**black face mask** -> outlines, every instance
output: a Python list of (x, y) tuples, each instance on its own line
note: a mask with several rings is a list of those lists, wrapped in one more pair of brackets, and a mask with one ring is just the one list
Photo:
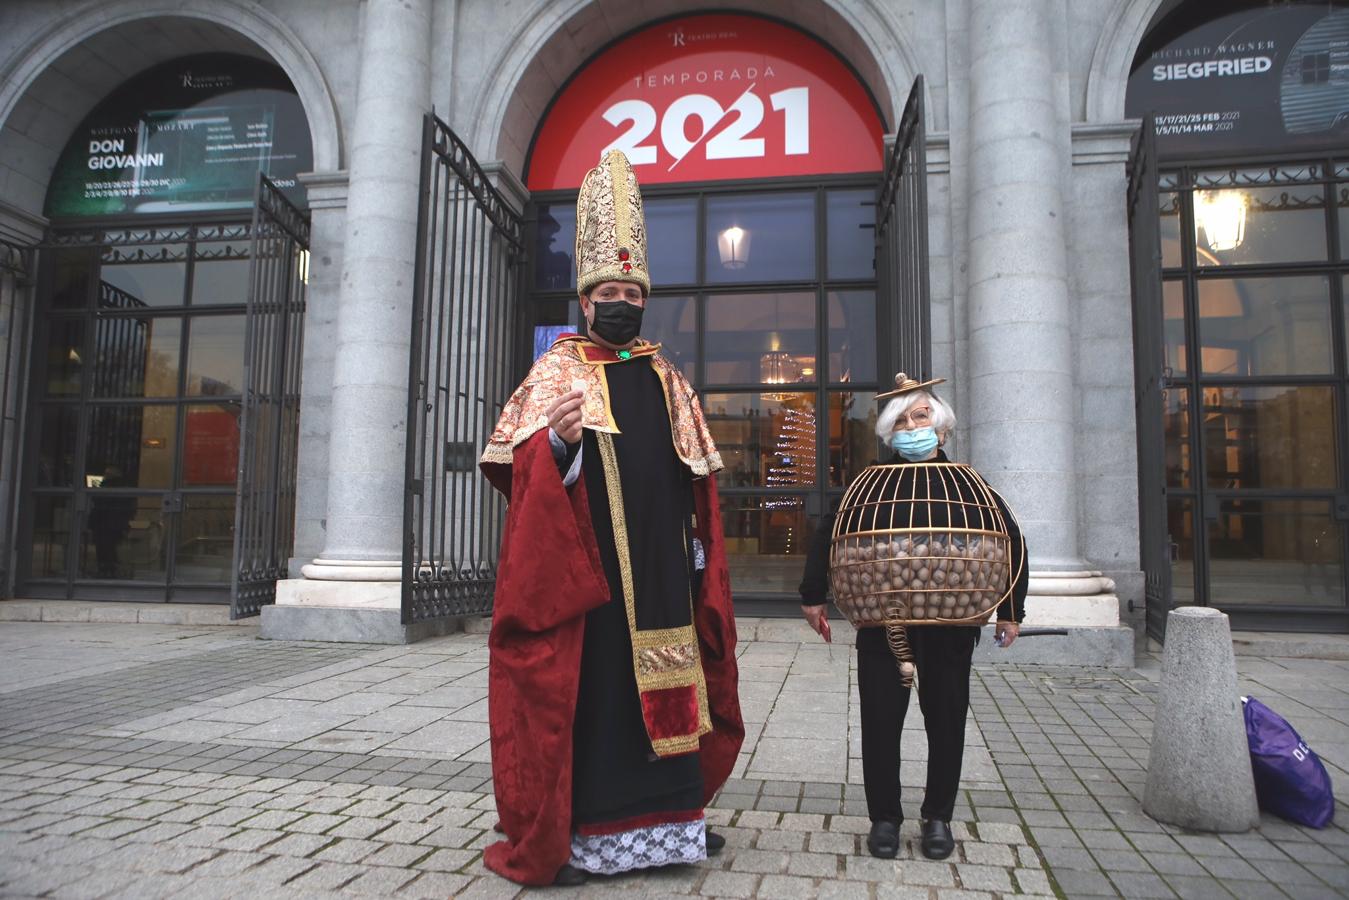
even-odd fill
[(620, 300), (616, 301), (592, 303), (593, 319), (590, 325), (591, 333), (611, 344), (622, 346), (634, 340), (639, 335), (644, 309), (628, 302)]

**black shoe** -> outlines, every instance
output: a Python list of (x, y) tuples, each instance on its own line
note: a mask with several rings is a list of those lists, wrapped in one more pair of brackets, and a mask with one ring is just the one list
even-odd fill
[(954, 850), (955, 842), (948, 823), (940, 820), (923, 820), (921, 826), (921, 849), (924, 856), (930, 859), (939, 860), (949, 857)]
[(873, 857), (885, 859), (892, 859), (896, 857), (899, 847), (899, 825), (888, 821), (878, 821), (873, 823), (867, 841), (868, 850)]
[(579, 886), (585, 884), (589, 875), (584, 871), (567, 864), (562, 867), (556, 875), (552, 883), (553, 886), (566, 887)]
[(705, 833), (707, 857), (712, 857), (718, 855), (725, 846), (726, 842), (725, 837), (707, 828)]

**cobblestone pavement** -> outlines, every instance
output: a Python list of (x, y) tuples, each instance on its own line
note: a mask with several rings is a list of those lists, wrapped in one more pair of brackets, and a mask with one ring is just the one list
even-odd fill
[[(484, 871), (480, 855), (495, 822), (487, 740), (485, 636), (465, 633), (398, 648), (257, 641), (255, 629), (96, 624), (0, 623), (0, 896), (11, 897), (511, 897), (517, 887)], [(741, 620), (741, 691), (749, 735), (735, 773), (708, 813), (729, 841), (721, 856), (700, 865), (590, 881), (583, 895), (756, 897), (985, 898), (1008, 896), (1349, 897), (1349, 836), (1342, 824), (1318, 832), (1266, 817), (1257, 831), (1231, 837), (1192, 834), (1153, 822), (1140, 811), (1158, 666), (1153, 659), (1137, 670), (978, 666), (962, 788), (954, 825), (959, 848), (948, 862), (925, 861), (916, 851), (916, 824), (905, 822), (900, 859), (885, 862), (866, 855), (853, 653), (844, 642), (825, 648), (792, 621)], [(1327, 761), (1342, 791), (1349, 788), (1349, 663), (1239, 658), (1244, 689), (1289, 717)], [(924, 745), (916, 702), (904, 736), (903, 782), (922, 784)], [(905, 807), (916, 812), (919, 792), (905, 789)]]

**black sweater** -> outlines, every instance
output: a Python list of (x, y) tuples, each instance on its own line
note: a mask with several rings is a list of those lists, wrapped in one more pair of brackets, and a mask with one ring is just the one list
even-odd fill
[[(803, 606), (818, 606), (828, 602), (827, 593), (829, 581), (829, 561), (833, 527), (841, 497), (832, 506), (829, 512), (821, 517), (810, 543), (804, 575), (799, 587)], [(1024, 538), (1014, 517), (997, 491), (993, 494), (1006, 524), (1012, 550), (1012, 570), (1020, 573), (1010, 595), (997, 609), (997, 620), (1021, 622), (1025, 614), (1024, 606), (1029, 584), (1029, 566), (1025, 564), (1027, 550)], [(944, 452), (939, 449), (934, 461), (949, 462)], [(896, 455), (886, 462), (903, 464), (904, 460)]]

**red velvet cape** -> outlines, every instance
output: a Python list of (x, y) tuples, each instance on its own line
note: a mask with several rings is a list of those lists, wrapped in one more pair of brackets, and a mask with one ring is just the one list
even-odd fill
[[(585, 613), (611, 599), (590, 518), (583, 478), (569, 489), (562, 486), (545, 428), (514, 448), (513, 465), (482, 464), (484, 475), (510, 499), (502, 541), (489, 648), (489, 715), (494, 786), (500, 827), (507, 838), (486, 848), (483, 861), (488, 868), (520, 884), (547, 885), (570, 859), (573, 728), (578, 689)], [(707, 556), (700, 594), (694, 600), (694, 616), (713, 729), (699, 740), (705, 805), (731, 774), (744, 736), (737, 689), (736, 636), (715, 477), (693, 479), (699, 535)]]

